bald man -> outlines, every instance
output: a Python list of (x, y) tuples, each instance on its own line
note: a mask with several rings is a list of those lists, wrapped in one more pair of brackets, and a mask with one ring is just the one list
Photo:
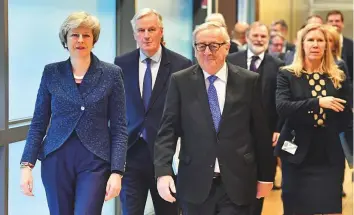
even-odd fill
[[(205, 22), (216, 22), (221, 24), (221, 26), (225, 28), (227, 32), (229, 32), (228, 31), (224, 16), (220, 13), (212, 13), (206, 17)], [(238, 52), (239, 51), (238, 44), (232, 41), (230, 41), (230, 43), (229, 54)]]
[(246, 48), (247, 43), (246, 38), (246, 31), (249, 27), (249, 25), (247, 23), (243, 22), (237, 22), (234, 27), (234, 29), (232, 32), (232, 42), (236, 43), (239, 51), (241, 50), (245, 50)]

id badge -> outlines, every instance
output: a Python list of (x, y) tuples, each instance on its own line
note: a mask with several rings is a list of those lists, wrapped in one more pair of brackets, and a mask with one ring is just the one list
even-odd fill
[(284, 143), (282, 147), (282, 150), (287, 152), (293, 155), (294, 155), (298, 147), (297, 145), (290, 141), (284, 141)]

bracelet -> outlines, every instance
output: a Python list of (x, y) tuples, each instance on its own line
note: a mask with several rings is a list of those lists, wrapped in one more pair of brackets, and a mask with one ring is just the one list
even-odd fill
[(28, 166), (24, 165), (19, 167), (21, 168), (19, 169), (27, 169), (32, 170), (32, 168)]
[(35, 167), (31, 164), (27, 162), (22, 162), (20, 165), (20, 169), (28, 168), (28, 169), (32, 170), (33, 167)]

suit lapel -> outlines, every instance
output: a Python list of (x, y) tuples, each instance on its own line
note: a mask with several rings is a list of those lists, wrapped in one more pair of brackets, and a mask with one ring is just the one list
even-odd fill
[(170, 62), (168, 55), (166, 52), (166, 50), (163, 46), (162, 48), (162, 53), (161, 60), (156, 79), (152, 92), (147, 112), (148, 112), (155, 102), (160, 94), (163, 92), (163, 89), (167, 83), (169, 79), (171, 71), (169, 66)]
[(301, 89), (304, 89), (305, 95), (304, 94), (305, 98), (312, 98), (311, 89), (311, 88), (308, 82), (307, 75), (308, 74), (302, 74), (300, 78), (299, 76), (300, 81)]
[(73, 75), (72, 67), (71, 65), (70, 58), (64, 62), (60, 64), (59, 63), (58, 69), (61, 75), (61, 84), (63, 89), (67, 92), (68, 96), (72, 98), (74, 100), (82, 100), (82, 99), (77, 86), (76, 85)]
[(225, 102), (219, 128), (220, 128), (219, 131), (221, 131), (223, 122), (228, 115), (232, 109), (233, 105), (235, 102), (238, 94), (241, 90), (237, 89), (242, 85), (239, 84), (240, 80), (238, 76), (238, 69), (229, 63), (227, 64), (228, 68), (227, 83), (226, 87)]
[(261, 63), (257, 69), (256, 72), (262, 76), (264, 72), (264, 70), (263, 72), (264, 68), (266, 68), (266, 62), (267, 64), (266, 57), (265, 55), (263, 59), (261, 62)]
[(197, 96), (196, 97), (204, 115), (208, 125), (214, 132), (215, 130), (214, 125), (209, 105), (207, 92), (205, 82), (204, 76), (201, 67), (197, 65), (192, 73), (191, 80), (192, 78), (191, 92), (196, 91)]
[(243, 68), (248, 69), (247, 64), (247, 50), (245, 51), (243, 51), (242, 55), (242, 59), (239, 65), (237, 65)]
[(91, 54), (91, 63), (89, 68), (86, 74), (85, 75), (83, 80), (79, 88), (82, 98), (84, 98), (95, 88), (99, 81), (102, 74), (102, 69), (100, 63), (98, 59), (95, 55)]
[(139, 84), (139, 76), (140, 54), (139, 49), (136, 49), (132, 55), (132, 57), (128, 58), (130, 60), (123, 65), (122, 64), (122, 68), (125, 76), (124, 80), (126, 92), (127, 96), (128, 95), (135, 99), (137, 99), (140, 107), (142, 108), (143, 112), (145, 112), (145, 110)]
[(330, 78), (326, 75), (325, 78), (326, 86), (325, 84), (326, 88), (327, 96), (330, 95), (330, 96), (339, 97), (338, 92), (338, 90), (334, 87), (333, 83)]

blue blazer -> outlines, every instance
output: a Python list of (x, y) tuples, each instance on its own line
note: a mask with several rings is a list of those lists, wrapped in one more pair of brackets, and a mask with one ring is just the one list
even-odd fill
[(79, 88), (77, 87), (73, 76), (70, 59), (62, 62), (53, 63), (45, 66), (38, 92), (33, 118), (31, 123), (22, 157), (21, 162), (29, 162), (35, 164), (37, 158), (41, 160), (44, 159), (64, 144), (70, 135), (75, 132), (82, 143), (88, 150), (102, 159), (111, 163), (111, 170), (124, 171), (126, 157), (127, 141), (127, 136), (125, 112), (125, 96), (121, 69), (117, 66), (99, 60), (95, 55), (91, 54), (91, 64)]
[(127, 106), (128, 140), (128, 149), (133, 145), (140, 136), (145, 125), (147, 132), (147, 140), (150, 152), (153, 153), (154, 144), (159, 127), (163, 111), (167, 90), (169, 83), (171, 74), (189, 67), (193, 64), (190, 60), (162, 46), (162, 55), (157, 77), (154, 86), (147, 111), (146, 113), (140, 91), (139, 82), (139, 63), (140, 51), (137, 49), (122, 56), (116, 57), (115, 64), (122, 68), (124, 75), (124, 84), (126, 96)]

